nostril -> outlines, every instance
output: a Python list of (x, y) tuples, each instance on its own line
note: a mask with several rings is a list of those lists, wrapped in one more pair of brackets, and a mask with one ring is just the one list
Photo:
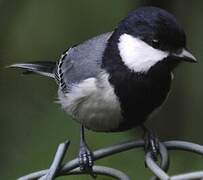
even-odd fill
[(183, 50), (184, 49), (180, 48), (174, 52), (177, 54), (181, 54)]
[(160, 43), (158, 39), (153, 39), (152, 42), (152, 46), (155, 48), (159, 48), (160, 47)]

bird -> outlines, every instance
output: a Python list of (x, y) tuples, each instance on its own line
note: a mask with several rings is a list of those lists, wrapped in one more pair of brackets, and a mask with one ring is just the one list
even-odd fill
[(93, 165), (93, 160), (92, 153), (85, 140), (84, 132), (84, 128), (99, 132), (119, 132), (144, 125), (144, 123), (156, 110), (160, 108), (165, 101), (170, 91), (173, 78), (173, 71), (182, 61), (195, 63), (198, 61), (191, 52), (187, 49), (186, 36), (185, 31), (174, 15), (163, 9), (157, 7), (148, 6), (144, 7), (140, 7), (128, 14), (124, 19), (119, 22), (117, 26), (112, 32), (108, 32), (89, 39), (80, 44), (74, 46), (65, 51), (61, 56), (58, 61), (39, 61), (27, 63), (15, 63), (8, 67), (24, 69), (25, 74), (36, 73), (54, 79), (58, 86), (58, 100), (63, 110), (73, 117), (81, 126), (81, 135), (79, 155), (79, 161), (81, 170), (89, 170)]

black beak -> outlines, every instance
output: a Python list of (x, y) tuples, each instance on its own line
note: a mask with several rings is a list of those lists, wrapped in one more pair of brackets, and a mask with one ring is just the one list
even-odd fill
[(193, 56), (191, 52), (190, 52), (186, 49), (181, 49), (183, 50), (177, 53), (172, 53), (172, 57), (173, 56), (187, 62), (196, 63), (197, 63), (197, 59)]

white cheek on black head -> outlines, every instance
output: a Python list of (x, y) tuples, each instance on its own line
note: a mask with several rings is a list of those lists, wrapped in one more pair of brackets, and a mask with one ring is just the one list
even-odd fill
[(119, 41), (118, 46), (120, 53), (121, 58), (125, 65), (130, 69), (136, 72), (146, 72), (154, 65), (168, 56), (169, 54), (168, 52), (162, 51), (154, 48), (143, 41), (141, 39), (133, 37), (132, 35), (127, 34), (123, 34), (122, 36), (121, 34)]

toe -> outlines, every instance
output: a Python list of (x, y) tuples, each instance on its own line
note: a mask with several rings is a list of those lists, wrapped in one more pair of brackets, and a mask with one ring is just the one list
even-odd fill
[(79, 163), (81, 171), (92, 171), (93, 161), (92, 153), (88, 150), (84, 151), (84, 148), (81, 152), (80, 150), (79, 157)]
[(159, 141), (156, 135), (153, 131), (147, 131), (144, 138), (145, 144), (145, 152), (151, 152), (153, 159), (157, 161), (159, 153)]

